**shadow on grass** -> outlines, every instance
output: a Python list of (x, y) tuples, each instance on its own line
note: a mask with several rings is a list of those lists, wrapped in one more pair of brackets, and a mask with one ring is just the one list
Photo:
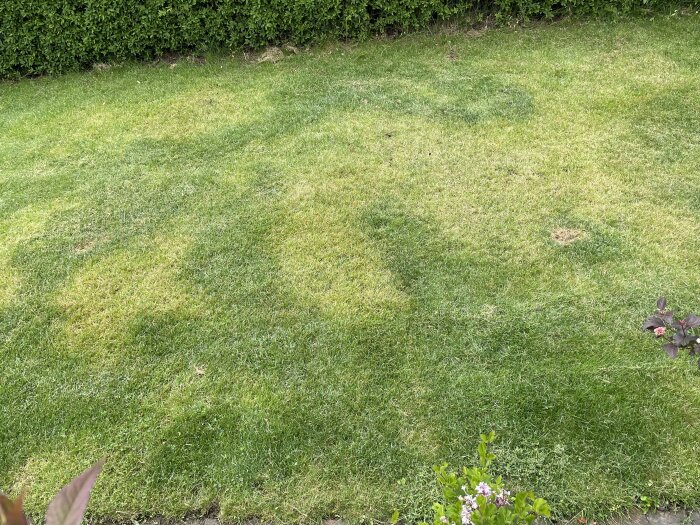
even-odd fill
[[(496, 118), (515, 120), (529, 117), (534, 108), (528, 94), (495, 78), (441, 73), (414, 65), (410, 75), (388, 71), (385, 81), (373, 82), (376, 71), (331, 78), (293, 74), (266, 97), (274, 109), (262, 108), (249, 122), (224, 124), (211, 131), (178, 138), (140, 136), (101, 160), (100, 174), (89, 171), (54, 190), (69, 194), (76, 207), (54, 214), (40, 235), (18, 245), (11, 259), (22, 284), (13, 303), (0, 312), (3, 351), (18, 375), (0, 386), (6, 403), (0, 417), (0, 468), (7, 481), (34, 458), (82, 458), (93, 453), (106, 454), (123, 469), (118, 472), (149, 487), (155, 499), (178, 493), (172, 512), (198, 505), (202, 494), (230, 490), (231, 508), (245, 499), (253, 508), (294, 484), (325, 485), (329, 501), (347, 494), (341, 485), (353, 485), (354, 504), (371, 506), (388, 515), (395, 501), (375, 489), (378, 479), (417, 516), (430, 507), (427, 500), (402, 498), (407, 494), (431, 494), (423, 472), (442, 459), (468, 464), (478, 433), (493, 428), (503, 434), (502, 471), (521, 485), (533, 484), (564, 511), (577, 496), (572, 469), (604, 496), (624, 486), (626, 495), (642, 489), (639, 475), (626, 479), (639, 460), (653, 464), (674, 454), (662, 436), (667, 420), (680, 429), (686, 414), (659, 386), (657, 373), (621, 366), (602, 371), (611, 361), (597, 357), (589, 342), (608, 342), (587, 319), (571, 318), (560, 334), (558, 308), (582, 311), (588, 305), (579, 297), (548, 296), (546, 307), (533, 308), (536, 299), (516, 301), (504, 291), (522, 268), (496, 252), (486, 258), (470, 253), (469, 245), (444, 234), (437, 223), (384, 196), (357, 204), (359, 218), (349, 213), (352, 227), (367, 236), (408, 301), (408, 308), (375, 313), (380, 322), (348, 323), (299, 300), (282, 280), (274, 230), (290, 211), (284, 202), (293, 173), (282, 172), (260, 155), (260, 143), (270, 155), (283, 139), (292, 139), (326, 119), (363, 111), (421, 118), (431, 124), (481, 124)], [(92, 354), (90, 347), (70, 348), (63, 331), (71, 325), (59, 303), (62, 290), (99, 262), (108, 268), (120, 254), (149, 266), (156, 236), (184, 233), (188, 241), (170, 268), (195, 308), (127, 312), (117, 330), (117, 345)], [(593, 241), (551, 255), (586, 266), (618, 258), (619, 240), (610, 232), (584, 223)], [(119, 303), (121, 290), (140, 275), (105, 275), (105, 286), (91, 289)], [(96, 494), (98, 509), (118, 509), (108, 494)], [(20, 198), (2, 209), (6, 216), (28, 204)], [(645, 426), (644, 439), (639, 438), (640, 419)], [(84, 297), (88, 307), (96, 297)]]

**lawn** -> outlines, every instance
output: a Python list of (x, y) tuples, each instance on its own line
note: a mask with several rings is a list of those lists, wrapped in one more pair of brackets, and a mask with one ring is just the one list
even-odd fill
[(696, 14), (615, 22), (569, 22), (470, 32), (445, 29), (397, 38), (318, 46), (272, 63), (236, 56), (102, 68), (83, 73), (0, 84), (0, 422), (0, 488), (30, 487), (28, 507), (38, 515), (54, 491), (101, 456), (108, 460), (90, 506), (94, 520), (218, 511), (227, 521), (252, 517), (306, 523), (337, 514), (353, 523), (372, 518), (387, 519), (396, 508), (408, 522), (424, 517), (434, 496), (432, 464), (472, 462), (479, 432), (497, 430), (497, 468), (515, 488), (532, 488), (550, 501), (556, 516), (607, 516), (634, 505), (641, 496), (693, 506), (700, 504), (700, 375), (690, 359), (669, 360), (640, 325), (662, 292), (681, 311), (700, 308), (700, 16)]

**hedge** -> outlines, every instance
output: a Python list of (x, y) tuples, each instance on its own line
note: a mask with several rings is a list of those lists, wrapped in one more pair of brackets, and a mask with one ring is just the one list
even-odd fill
[(0, 78), (57, 73), (88, 66), (94, 63), (135, 59), (148, 59), (167, 53), (203, 52), (211, 50), (261, 46), (272, 43), (291, 42), (303, 44), (328, 37), (353, 38), (394, 29), (408, 30), (421, 28), (432, 22), (471, 13), (481, 13), (503, 18), (553, 17), (559, 13), (576, 14), (624, 13), (640, 8), (649, 9), (671, 7), (671, 0), (340, 0), (0, 0)]

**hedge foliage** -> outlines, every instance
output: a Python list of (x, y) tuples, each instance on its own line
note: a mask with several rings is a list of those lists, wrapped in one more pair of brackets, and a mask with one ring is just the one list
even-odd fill
[(326, 37), (355, 38), (392, 29), (408, 30), (421, 28), (433, 21), (473, 13), (495, 16), (499, 19), (514, 18), (552, 17), (559, 13), (584, 14), (602, 14), (627, 12), (640, 8), (652, 9), (670, 6), (671, 0), (0, 0), (0, 77), (8, 77), (62, 72), (101, 62), (151, 58), (167, 53), (202, 52), (217, 49), (252, 47), (287, 41), (303, 44)]

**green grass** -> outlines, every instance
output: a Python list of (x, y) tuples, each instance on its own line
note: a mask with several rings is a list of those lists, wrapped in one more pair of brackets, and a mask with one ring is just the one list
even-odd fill
[[(36, 516), (60, 485), (102, 456), (109, 458), (90, 505), (93, 520), (160, 514), (170, 518), (217, 507), (227, 521), (255, 516), (289, 523), (339, 515), (351, 522), (388, 518), (395, 508), (409, 522), (425, 516), (434, 495), (432, 464), (472, 462), (478, 433), (494, 429), (499, 435), (497, 468), (514, 488), (532, 488), (549, 499), (557, 516), (606, 516), (634, 505), (642, 495), (688, 505), (700, 505), (700, 375), (689, 359), (670, 360), (639, 327), (661, 292), (680, 310), (700, 309), (700, 17), (691, 15), (614, 23), (567, 23), (474, 33), (446, 32), (317, 48), (271, 64), (215, 56), (204, 64), (136, 65), (0, 85), (0, 486), (7, 490), (31, 487), (28, 506)], [(561, 246), (551, 238), (558, 228), (578, 231), (577, 241)]]

